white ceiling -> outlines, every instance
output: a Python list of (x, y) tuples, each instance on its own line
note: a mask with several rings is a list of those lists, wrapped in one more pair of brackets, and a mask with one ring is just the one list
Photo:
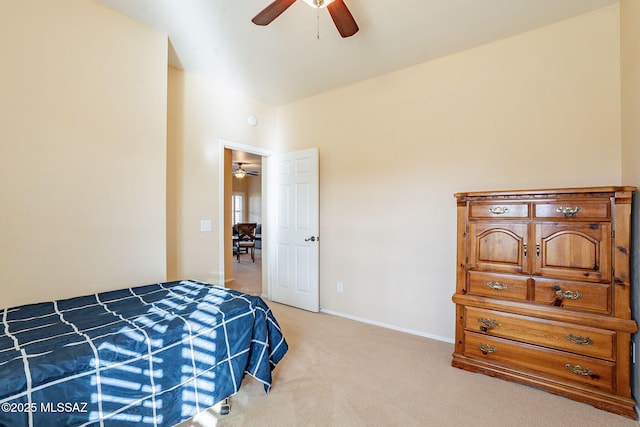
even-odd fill
[(280, 105), (326, 91), (529, 30), (618, 2), (618, 0), (344, 0), (361, 29), (354, 36), (344, 39), (340, 37), (326, 9), (317, 11), (301, 1), (297, 1), (270, 25), (262, 27), (253, 24), (250, 20), (273, 0), (96, 0), (168, 35), (170, 41), (169, 64), (187, 71), (204, 75), (211, 79), (269, 104)]

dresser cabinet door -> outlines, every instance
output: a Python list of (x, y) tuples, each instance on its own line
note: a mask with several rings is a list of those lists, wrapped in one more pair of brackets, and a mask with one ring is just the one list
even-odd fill
[(611, 277), (611, 223), (592, 223), (568, 222), (566, 223), (535, 223), (536, 247), (531, 249), (535, 250), (534, 274), (549, 277), (565, 279), (597, 282), (610, 281)]
[(527, 223), (470, 222), (469, 227), (469, 268), (473, 270), (502, 272), (509, 273), (520, 273), (527, 272), (527, 253)]

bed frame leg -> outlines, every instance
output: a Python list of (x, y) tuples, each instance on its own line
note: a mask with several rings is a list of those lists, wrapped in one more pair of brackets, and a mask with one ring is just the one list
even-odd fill
[(230, 411), (230, 398), (227, 398), (222, 401), (220, 409), (220, 414), (223, 415), (228, 415)]

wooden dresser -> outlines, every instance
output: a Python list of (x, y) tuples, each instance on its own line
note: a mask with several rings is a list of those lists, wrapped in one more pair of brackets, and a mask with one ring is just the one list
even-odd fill
[(456, 338), (452, 366), (530, 385), (636, 419), (630, 387), (631, 334), (638, 329), (630, 310), (630, 233), (631, 201), (635, 186), (457, 193), (457, 285), (453, 300), (456, 305)]

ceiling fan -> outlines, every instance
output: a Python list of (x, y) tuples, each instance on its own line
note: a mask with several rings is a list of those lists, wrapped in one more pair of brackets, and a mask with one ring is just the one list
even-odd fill
[(259, 172), (256, 170), (250, 170), (248, 171), (243, 168), (242, 167), (243, 164), (248, 164), (250, 163), (236, 162), (238, 166), (238, 168), (233, 171), (232, 174), (235, 177), (240, 179), (243, 178), (248, 175), (251, 176), (259, 176)]
[[(349, 37), (353, 35), (359, 30), (358, 26), (349, 10), (343, 0), (303, 0), (309, 5), (318, 9), (326, 7), (338, 31), (343, 38)], [(253, 18), (251, 21), (257, 25), (266, 26), (274, 20), (294, 3), (297, 0), (275, 0)]]

